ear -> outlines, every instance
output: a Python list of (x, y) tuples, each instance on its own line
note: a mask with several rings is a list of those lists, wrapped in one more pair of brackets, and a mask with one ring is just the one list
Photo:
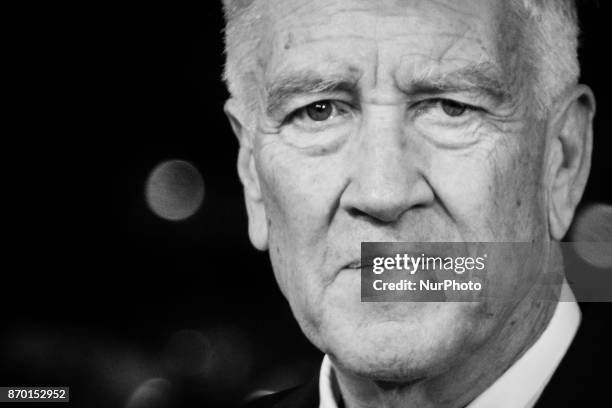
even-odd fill
[(549, 127), (549, 149), (548, 162), (549, 188), (548, 213), (550, 232), (553, 239), (559, 240), (563, 238), (570, 226), (577, 206), (581, 198), (585, 188), (590, 170), (592, 147), (592, 124), (595, 111), (595, 99), (591, 89), (584, 85), (577, 85), (570, 91), (556, 104), (557, 108), (553, 114)]
[(253, 141), (254, 133), (246, 123), (247, 117), (241, 106), (235, 99), (231, 98), (226, 103), (224, 107), (224, 111), (239, 142), (239, 151), (237, 163), (238, 174), (243, 186), (248, 218), (248, 231), (251, 242), (258, 250), (266, 250), (268, 247), (268, 224), (257, 170), (253, 153)]

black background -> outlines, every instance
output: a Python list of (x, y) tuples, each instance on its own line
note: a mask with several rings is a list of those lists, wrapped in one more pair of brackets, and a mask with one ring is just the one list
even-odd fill
[[(321, 355), (304, 339), (273, 277), (266, 254), (255, 251), (248, 242), (244, 204), (236, 169), (237, 143), (221, 110), (227, 95), (221, 76), (223, 56), (221, 7), (215, 1), (192, 3), (37, 6), (7, 11), (4, 18), (11, 24), (5, 53), (7, 101), (3, 150), (5, 263), (2, 272), (0, 358), (1, 385), (70, 385), (73, 406), (123, 407), (132, 392), (146, 379), (164, 377), (170, 381), (186, 407), (215, 400), (235, 403), (255, 389), (281, 389), (302, 382), (317, 370)], [(582, 81), (594, 89), (598, 104), (592, 172), (583, 203), (612, 203), (609, 132), (612, 128), (608, 68), (610, 10), (606, 2), (581, 2), (582, 45), (581, 49)], [(144, 183), (152, 168), (167, 158), (190, 160), (203, 174), (206, 192), (202, 209), (187, 221), (173, 222), (160, 219), (149, 210), (144, 199)], [(191, 346), (192, 355), (177, 356), (171, 345), (177, 330), (197, 330), (208, 340)], [(210, 363), (196, 372), (175, 365), (199, 357)]]

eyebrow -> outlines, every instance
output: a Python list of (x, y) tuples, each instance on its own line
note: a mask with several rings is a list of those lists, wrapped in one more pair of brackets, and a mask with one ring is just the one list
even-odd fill
[(400, 86), (400, 88), (407, 89), (409, 94), (435, 94), (455, 92), (474, 92), (483, 93), (498, 102), (502, 102), (512, 98), (511, 88), (505, 80), (504, 76), (492, 63), (482, 63), (460, 68), (456, 70), (445, 73), (426, 73), (411, 79), (406, 87)]
[[(438, 94), (456, 92), (474, 92), (484, 94), (497, 102), (503, 102), (512, 98), (511, 90), (504, 79), (503, 75), (492, 63), (479, 63), (444, 73), (429, 70), (415, 76), (409, 80), (398, 84), (398, 88), (407, 95)], [(266, 87), (267, 102), (266, 112), (271, 115), (278, 111), (289, 99), (296, 95), (338, 92), (356, 93), (360, 75), (356, 74), (356, 69), (345, 73), (326, 75), (314, 70), (301, 70), (281, 75), (272, 83)]]
[(350, 73), (325, 75), (321, 73), (311, 70), (304, 70), (282, 75), (275, 79), (271, 85), (266, 86), (267, 104), (266, 110), (268, 114), (272, 114), (277, 111), (285, 104), (287, 100), (296, 95), (325, 93), (328, 92), (340, 92), (355, 93), (359, 78), (355, 72)]

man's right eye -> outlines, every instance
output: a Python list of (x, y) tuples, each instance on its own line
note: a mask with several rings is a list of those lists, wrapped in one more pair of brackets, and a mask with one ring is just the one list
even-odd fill
[(319, 100), (296, 110), (289, 118), (291, 120), (303, 122), (323, 122), (330, 121), (338, 117), (346, 114), (350, 112), (350, 107), (346, 104), (340, 101), (324, 100)]
[(333, 111), (333, 107), (330, 101), (319, 101), (309, 105), (304, 108), (306, 113), (308, 117), (314, 121), (323, 121), (329, 119), (331, 116)]
[(281, 132), (285, 141), (294, 146), (300, 148), (319, 147), (326, 146), (325, 152), (329, 153), (334, 150), (333, 146), (338, 147), (348, 134), (354, 123), (354, 119), (358, 111), (354, 105), (339, 99), (322, 99), (306, 104), (309, 101), (304, 101), (302, 106), (291, 111), (282, 121), (280, 125)]

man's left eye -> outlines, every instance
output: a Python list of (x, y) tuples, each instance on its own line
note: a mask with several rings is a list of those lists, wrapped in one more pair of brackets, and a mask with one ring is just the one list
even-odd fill
[(433, 108), (441, 108), (442, 112), (447, 116), (453, 118), (457, 118), (462, 116), (467, 113), (480, 110), (479, 108), (474, 106), (449, 99), (437, 98), (421, 101), (417, 105), (417, 111), (423, 113)]
[(442, 99), (438, 101), (444, 113), (452, 117), (458, 117), (464, 114), (471, 106), (452, 100)]

